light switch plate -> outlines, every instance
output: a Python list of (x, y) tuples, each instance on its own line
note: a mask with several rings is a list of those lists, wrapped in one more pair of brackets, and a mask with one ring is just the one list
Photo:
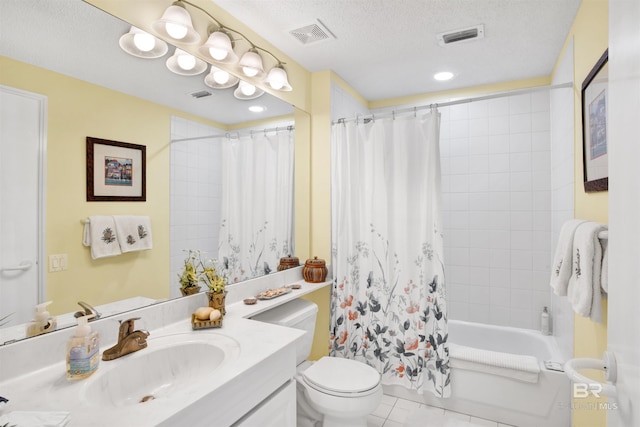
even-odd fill
[(63, 271), (67, 270), (68, 264), (68, 258), (67, 254), (56, 254), (54, 255), (49, 255), (49, 272), (56, 272)]

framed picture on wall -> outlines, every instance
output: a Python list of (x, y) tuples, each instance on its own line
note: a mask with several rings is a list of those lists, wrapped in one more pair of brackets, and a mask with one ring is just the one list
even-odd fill
[(582, 112), (584, 187), (586, 192), (608, 191), (608, 58), (608, 50), (606, 50), (586, 78), (582, 86)]
[(108, 140), (86, 137), (86, 193), (87, 201), (146, 201), (146, 146)]

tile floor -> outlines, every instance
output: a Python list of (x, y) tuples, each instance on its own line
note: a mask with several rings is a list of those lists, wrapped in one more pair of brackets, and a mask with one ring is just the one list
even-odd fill
[(411, 411), (420, 408), (425, 409), (439, 415), (457, 420), (458, 424), (465, 425), (468, 423), (469, 427), (512, 427), (505, 424), (479, 418), (422, 404), (388, 395), (383, 395), (383, 399), (378, 407), (367, 419), (367, 423), (368, 427), (405, 427), (405, 422)]

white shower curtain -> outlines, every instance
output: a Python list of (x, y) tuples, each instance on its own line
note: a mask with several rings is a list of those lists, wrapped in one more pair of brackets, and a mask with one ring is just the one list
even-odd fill
[(222, 206), (218, 257), (229, 284), (277, 271), (280, 258), (293, 253), (293, 188), (294, 134), (291, 129), (274, 132), (258, 132), (238, 138), (229, 138), (222, 143)]
[(332, 261), (334, 277), (331, 304), (331, 355), (364, 361), (382, 373), (384, 384), (400, 385), (421, 392), (427, 390), (442, 398), (450, 395), (447, 320), (441, 215), (439, 136), (439, 113), (432, 112), (421, 116), (404, 116), (367, 122), (339, 122), (332, 127)]

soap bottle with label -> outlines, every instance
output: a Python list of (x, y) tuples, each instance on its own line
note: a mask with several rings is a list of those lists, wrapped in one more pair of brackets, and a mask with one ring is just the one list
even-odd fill
[(35, 306), (35, 315), (33, 320), (27, 324), (26, 332), (26, 336), (30, 337), (53, 331), (57, 326), (57, 322), (55, 318), (50, 315), (46, 308), (52, 301), (47, 301), (49, 302), (42, 303)]
[(547, 306), (545, 306), (541, 314), (541, 333), (544, 335), (549, 335), (551, 334), (550, 327), (550, 317)]
[(96, 331), (92, 331), (88, 321), (94, 314), (78, 317), (78, 327), (77, 325), (74, 335), (68, 342), (66, 360), (67, 378), (73, 380), (87, 378), (96, 371), (100, 360), (99, 347), (99, 336)]

